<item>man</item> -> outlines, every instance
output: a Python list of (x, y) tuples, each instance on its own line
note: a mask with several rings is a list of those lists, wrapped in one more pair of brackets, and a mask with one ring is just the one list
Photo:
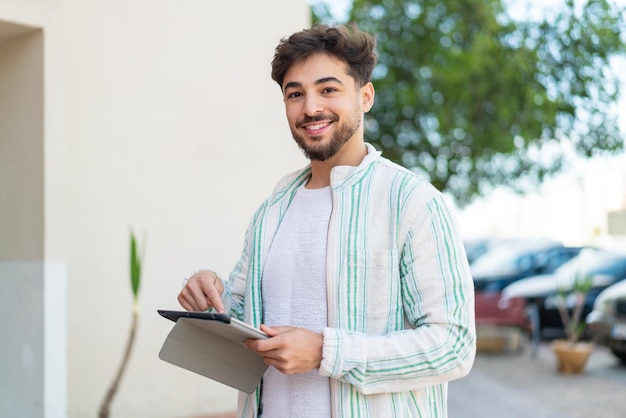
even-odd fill
[(447, 382), (465, 376), (472, 366), (475, 353), (473, 286), (461, 237), (440, 193), (423, 179), (384, 158), (364, 140), (363, 116), (373, 106), (375, 91), (370, 79), (376, 60), (374, 39), (352, 25), (335, 27), (318, 26), (297, 33), (279, 43), (272, 64), (272, 77), (282, 89), (288, 123), (295, 140), (310, 161), (309, 166), (282, 179), (272, 194), (256, 212), (248, 228), (243, 253), (225, 286), (214, 272), (206, 270), (193, 274), (177, 298), (185, 309), (199, 311), (214, 308), (257, 326), (272, 337), (266, 340), (248, 340), (247, 347), (264, 357), (269, 367), (256, 393), (239, 395), (238, 417), (287, 417), (445, 417), (447, 413)]

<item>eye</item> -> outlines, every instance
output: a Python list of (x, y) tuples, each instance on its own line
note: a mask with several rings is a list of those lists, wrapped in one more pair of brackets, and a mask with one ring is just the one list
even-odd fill
[(332, 87), (326, 87), (323, 89), (323, 93), (328, 94), (328, 93), (332, 93), (338, 91), (336, 88)]
[(285, 97), (289, 99), (301, 97), (302, 95), (302, 93), (300, 92), (295, 91), (295, 92), (288, 93)]

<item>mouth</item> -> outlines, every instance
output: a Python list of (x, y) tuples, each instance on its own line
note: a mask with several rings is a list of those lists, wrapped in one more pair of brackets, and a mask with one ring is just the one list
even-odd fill
[(316, 123), (306, 124), (302, 125), (302, 128), (310, 135), (319, 135), (326, 131), (328, 128), (332, 123), (333, 122), (314, 122)]
[(302, 129), (310, 136), (317, 136), (321, 135), (327, 131), (334, 122), (335, 122), (336, 118), (319, 115), (316, 119), (310, 118), (306, 119), (298, 123), (297, 126)]

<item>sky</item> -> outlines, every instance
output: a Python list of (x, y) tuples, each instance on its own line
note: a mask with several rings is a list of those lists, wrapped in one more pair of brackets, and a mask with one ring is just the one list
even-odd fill
[[(542, 17), (546, 10), (556, 10), (565, 3), (565, 0), (503, 0), (503, 2), (508, 8), (511, 15), (518, 18), (533, 17)], [(349, 8), (352, 2), (351, 0), (308, 0), (308, 4), (327, 4), (332, 12), (337, 17), (339, 21), (346, 21)], [(614, 3), (619, 4), (626, 5), (626, 0), (613, 0)]]
[[(466, 238), (497, 237), (522, 237), (547, 238), (561, 241), (567, 245), (594, 245), (626, 252), (626, 237), (607, 236), (607, 218), (608, 211), (626, 210), (626, 154), (615, 156), (576, 161), (571, 169), (547, 181), (535, 192), (521, 196), (502, 188), (464, 208), (458, 208), (450, 201), (456, 210), (462, 233)], [(510, 15), (515, 19), (540, 18), (562, 6), (565, 0), (504, 0), (504, 4), (508, 5)], [(327, 3), (339, 21), (346, 21), (351, 0), (309, 0), (310, 4)], [(622, 93), (622, 98), (618, 106), (622, 130), (626, 133), (626, 94)], [(613, 62), (626, 87), (626, 58)], [(626, 0), (615, 0), (617, 4), (626, 5)]]

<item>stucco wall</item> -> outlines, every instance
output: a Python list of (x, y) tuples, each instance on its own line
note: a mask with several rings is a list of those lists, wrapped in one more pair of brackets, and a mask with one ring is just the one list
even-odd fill
[(45, 328), (42, 318), (46, 317), (43, 252), (44, 230), (43, 99), (43, 34), (39, 29), (2, 21), (0, 25), (0, 342), (0, 416), (43, 416), (45, 390)]
[[(43, 141), (41, 145), (43, 182), (43, 237), (31, 239), (31, 244), (43, 247), (43, 279), (39, 301), (54, 310), (49, 324), (44, 318), (45, 345), (57, 365), (47, 365), (46, 403), (57, 401), (57, 408), (47, 408), (46, 416), (94, 417), (122, 356), (130, 323), (132, 305), (128, 269), (129, 231), (132, 226), (145, 248), (145, 265), (140, 300), (140, 323), (131, 361), (111, 410), (114, 417), (182, 417), (231, 410), (235, 407), (236, 391), (158, 360), (158, 351), (172, 324), (157, 315), (157, 308), (180, 308), (176, 299), (183, 278), (202, 266), (210, 266), (227, 274), (238, 257), (247, 223), (253, 211), (282, 175), (305, 164), (286, 127), (280, 91), (269, 76), (272, 52), (280, 38), (308, 25), (309, 13), (305, 1), (281, 0), (270, 3), (250, 0), (235, 2), (109, 0), (4, 0), (0, 6), (0, 20), (34, 28), (43, 34)], [(0, 304), (13, 297), (2, 292)], [(67, 407), (57, 399), (67, 394)]]

